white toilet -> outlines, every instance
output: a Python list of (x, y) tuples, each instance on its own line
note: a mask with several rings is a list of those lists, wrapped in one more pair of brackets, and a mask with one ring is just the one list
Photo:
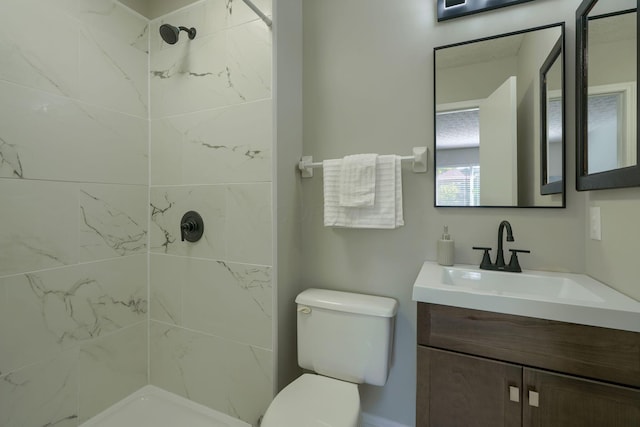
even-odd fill
[(297, 296), (298, 365), (319, 374), (304, 374), (286, 387), (277, 395), (265, 413), (261, 427), (360, 427), (360, 399), (357, 384), (364, 383), (381, 386), (386, 383), (390, 363), (397, 302), (391, 298), (318, 289), (308, 289)]

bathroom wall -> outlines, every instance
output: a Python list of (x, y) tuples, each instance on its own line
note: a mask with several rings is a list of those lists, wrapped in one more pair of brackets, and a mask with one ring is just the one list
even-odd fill
[[(640, 228), (637, 224), (637, 219), (640, 212), (640, 189), (636, 188), (605, 190), (589, 192), (586, 209), (593, 207), (601, 207), (602, 240), (598, 241), (589, 239), (589, 226), (587, 222), (585, 233), (587, 237), (586, 252), (586, 270), (588, 274), (615, 287), (622, 292), (640, 301), (640, 282), (638, 278), (637, 257), (637, 243), (640, 239)], [(637, 57), (627, 52), (636, 52), (636, 40), (629, 40), (601, 43), (594, 43), (592, 38), (590, 46), (590, 57), (596, 66), (590, 68), (589, 81), (597, 85), (634, 80), (637, 67)], [(619, 4), (603, 3), (603, 6), (621, 7)], [(601, 9), (599, 13), (608, 12)], [(616, 64), (615, 68), (610, 66)]]
[[(620, 244), (622, 229), (611, 230), (609, 222), (620, 221), (631, 234), (632, 218), (637, 217), (638, 193), (634, 190), (623, 199), (615, 191), (611, 201), (591, 200), (603, 205), (603, 238), (618, 247), (606, 270), (595, 263), (605, 249), (595, 247), (585, 256), (587, 194), (575, 192), (573, 153), (575, 149), (575, 78), (575, 12), (580, 0), (540, 0), (441, 23), (436, 22), (435, 2), (419, 0), (402, 0), (391, 2), (380, 0), (326, 1), (304, 0), (304, 155), (313, 155), (316, 161), (362, 152), (409, 154), (412, 146), (433, 145), (433, 47), (559, 22), (566, 21), (567, 111), (567, 209), (489, 209), (433, 208), (433, 174), (413, 174), (408, 164), (403, 171), (405, 227), (395, 230), (325, 229), (322, 222), (323, 202), (321, 175), (302, 181), (303, 207), (303, 275), (305, 288), (313, 286), (391, 296), (401, 303), (396, 327), (395, 356), (387, 385), (383, 388), (368, 386), (361, 387), (363, 411), (401, 425), (413, 426), (415, 407), (415, 303), (411, 299), (411, 287), (423, 261), (436, 259), (436, 242), (446, 224), (456, 242), (456, 263), (479, 263), (482, 255), (470, 249), (474, 245), (496, 246), (498, 223), (505, 218), (513, 224), (515, 241), (507, 247), (530, 249), (532, 253), (520, 257), (523, 268), (583, 272), (614, 280), (607, 282), (618, 289), (625, 285), (612, 271), (621, 272), (628, 288), (638, 289), (631, 266), (633, 234)], [(609, 214), (619, 206), (624, 207), (625, 213)], [(629, 267), (619, 270), (625, 261)]]
[(147, 324), (148, 157), (147, 20), (109, 0), (97, 0), (77, 2), (62, 0), (5, 0), (0, 3), (0, 411), (0, 426), (27, 426), (44, 425), (75, 426), (147, 383)]
[(277, 285), (277, 289), (274, 310), (277, 314), (274, 330), (275, 356), (275, 370), (274, 391), (279, 391), (300, 375), (300, 369), (297, 364), (297, 326), (295, 297), (303, 289), (302, 270), (302, 192), (300, 180), (296, 165), (302, 154), (303, 128), (302, 57), (303, 35), (302, 0), (278, 0), (273, 4), (274, 28), (274, 132), (275, 143), (273, 196), (274, 204), (274, 261), (273, 280)]
[[(150, 383), (256, 425), (272, 398), (273, 386), (272, 193), (272, 31), (241, 1), (206, 0), (151, 22), (150, 89), (151, 94), (150, 285)], [(179, 228), (181, 216), (189, 210), (199, 211), (204, 221), (204, 237), (196, 243), (181, 242)], [(158, 35), (159, 25), (166, 23), (197, 28), (197, 37), (190, 41), (183, 32), (174, 46), (165, 44)], [(264, 1), (261, 6), (270, 16), (271, 5)]]

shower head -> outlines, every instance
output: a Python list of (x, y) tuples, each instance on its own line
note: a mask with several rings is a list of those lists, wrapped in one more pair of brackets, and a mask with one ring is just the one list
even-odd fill
[(178, 40), (180, 31), (187, 31), (189, 39), (193, 40), (196, 35), (196, 28), (189, 28), (181, 26), (180, 27), (176, 27), (169, 24), (164, 24), (160, 26), (159, 32), (162, 38), (166, 43), (171, 44), (175, 44)]

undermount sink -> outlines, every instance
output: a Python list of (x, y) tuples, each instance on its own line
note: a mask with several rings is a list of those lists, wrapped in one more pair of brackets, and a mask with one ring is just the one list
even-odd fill
[(511, 273), (483, 270), (476, 267), (466, 265), (451, 267), (444, 267), (432, 262), (425, 262), (413, 286), (413, 299), (416, 301), (540, 318), (596, 326), (640, 332), (640, 303), (585, 275), (580, 274), (558, 273), (526, 270), (522, 273)]

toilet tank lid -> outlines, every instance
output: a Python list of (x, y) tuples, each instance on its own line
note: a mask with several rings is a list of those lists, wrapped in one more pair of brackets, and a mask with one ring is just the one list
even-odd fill
[(346, 292), (312, 288), (304, 291), (298, 295), (295, 301), (298, 304), (314, 307), (332, 310), (373, 316), (386, 317), (394, 317), (397, 312), (398, 302), (393, 298)]

